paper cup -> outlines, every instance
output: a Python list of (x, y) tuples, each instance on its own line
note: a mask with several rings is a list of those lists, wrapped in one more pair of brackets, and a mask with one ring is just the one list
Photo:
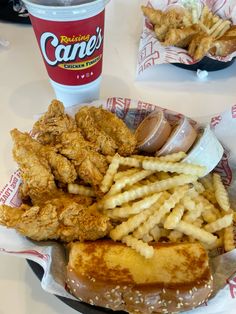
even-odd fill
[(182, 160), (185, 162), (200, 165), (205, 166), (206, 170), (204, 174), (205, 175), (206, 175), (212, 171), (217, 165), (220, 161), (223, 155), (224, 151), (224, 150), (221, 144), (216, 137), (210, 128), (210, 126), (207, 126), (199, 138), (197, 142), (188, 154), (186, 158)]
[(57, 98), (63, 102), (65, 106), (69, 106), (85, 102), (89, 102), (99, 98), (99, 93), (101, 80), (104, 36), (104, 21), (105, 7), (109, 0), (96, 0), (92, 1), (74, 0), (69, 1), (57, 0), (45, 1), (47, 0), (23, 0), (29, 12), (31, 21), (39, 46), (49, 77)]

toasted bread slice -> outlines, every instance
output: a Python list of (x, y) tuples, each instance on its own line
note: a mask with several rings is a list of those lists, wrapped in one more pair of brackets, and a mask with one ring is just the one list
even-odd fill
[(132, 313), (154, 313), (159, 312), (166, 313), (187, 310), (191, 309), (205, 302), (210, 296), (212, 292), (212, 278), (209, 267), (207, 253), (202, 245), (198, 243), (160, 244), (154, 244), (154, 256), (150, 259), (146, 259), (130, 248), (121, 243), (117, 243), (110, 240), (97, 240), (99, 241), (81, 243), (77, 242), (70, 245), (69, 262), (67, 270), (67, 284), (72, 294), (81, 300), (90, 304), (109, 308), (115, 310), (122, 310)]

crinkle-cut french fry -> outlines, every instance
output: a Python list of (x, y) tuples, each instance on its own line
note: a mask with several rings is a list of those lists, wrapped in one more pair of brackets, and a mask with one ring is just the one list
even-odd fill
[(233, 212), (233, 221), (236, 222), (236, 212)]
[(182, 206), (186, 209), (190, 211), (195, 210), (195, 207), (196, 205), (193, 199), (187, 195), (184, 195), (186, 196), (182, 198), (180, 203), (181, 203)]
[(222, 24), (211, 34), (211, 36), (217, 39), (224, 35), (226, 31), (230, 29), (231, 23), (229, 20), (224, 20)]
[(212, 233), (213, 233), (227, 227), (231, 225), (233, 220), (233, 214), (228, 214), (220, 218), (215, 221), (204, 226), (204, 229), (209, 232)]
[(147, 259), (152, 257), (154, 253), (154, 250), (152, 246), (150, 246), (146, 243), (145, 243), (141, 240), (139, 240), (134, 237), (130, 235), (128, 235), (124, 237), (120, 240), (128, 246), (132, 248), (146, 258), (148, 258)]
[(154, 172), (150, 170), (142, 170), (129, 176), (116, 181), (114, 185), (112, 185), (110, 191), (107, 193), (110, 195), (114, 195), (118, 193), (126, 186), (130, 186), (136, 183), (149, 176)]
[(230, 226), (224, 229), (224, 248), (226, 252), (230, 251), (234, 249), (235, 249), (234, 236), (233, 226)]
[(205, 171), (205, 167), (198, 165), (180, 162), (182, 163), (161, 161), (154, 161), (144, 160), (142, 163), (143, 168), (147, 170), (159, 171), (163, 171), (174, 172), (182, 174), (188, 174), (195, 175), (199, 177), (203, 175)]
[(72, 194), (75, 194), (85, 196), (94, 197), (96, 196), (95, 194), (95, 190), (94, 192), (93, 188), (71, 183), (69, 183), (68, 186), (68, 192)]
[(214, 192), (210, 190), (205, 190), (202, 194), (205, 198), (213, 204), (216, 205), (217, 203), (217, 202)]
[(131, 189), (122, 193), (105, 198), (100, 204), (101, 204), (100, 208), (107, 209), (122, 205), (123, 203), (131, 201), (139, 198), (170, 189), (175, 187), (184, 185), (190, 183), (191, 183), (197, 180), (196, 176), (182, 174), (182, 175), (175, 176), (167, 179), (146, 185)]
[(202, 220), (204, 219), (198, 218), (193, 222), (192, 223), (193, 225), (200, 228), (202, 227), (204, 221)]
[(208, 223), (210, 223), (216, 220), (217, 220), (218, 217), (216, 213), (216, 209), (212, 203), (211, 203), (205, 198), (201, 195), (199, 195), (197, 199), (199, 203), (201, 203), (203, 205), (204, 209), (202, 212), (203, 219)]
[(175, 229), (189, 236), (191, 236), (200, 241), (207, 244), (213, 244), (216, 240), (218, 238), (205, 230), (197, 227), (189, 223), (182, 221), (180, 221), (178, 225), (177, 225)]
[(161, 235), (161, 231), (159, 226), (157, 225), (155, 226), (150, 230), (149, 234), (153, 237), (154, 241), (156, 241), (156, 242), (160, 239)]
[(136, 158), (140, 160), (153, 160), (153, 161), (157, 160), (169, 162), (177, 162), (181, 160), (186, 157), (186, 153), (184, 152), (178, 152), (176, 153), (170, 154), (165, 156), (155, 157), (146, 156), (134, 155), (130, 156), (133, 158)]
[(214, 191), (213, 182), (212, 175), (211, 173), (207, 175), (201, 178), (200, 177), (200, 182), (202, 183), (206, 190), (209, 190), (213, 192)]
[(106, 193), (110, 188), (113, 182), (114, 177), (119, 167), (119, 155), (116, 154), (113, 158), (104, 177), (101, 183), (100, 188), (102, 192)]
[(228, 194), (222, 182), (220, 175), (216, 173), (214, 173), (213, 176), (213, 184), (215, 192), (215, 196), (218, 203), (221, 208), (226, 212), (230, 210), (230, 206)]
[(153, 241), (153, 237), (148, 234), (147, 234), (145, 235), (144, 235), (142, 239), (143, 241), (143, 242), (147, 243)]
[(159, 223), (162, 217), (169, 213), (171, 209), (175, 207), (175, 205), (182, 199), (185, 194), (188, 188), (187, 186), (184, 186), (176, 188), (175, 192), (167, 199), (164, 202), (157, 211), (153, 212), (154, 213), (150, 216), (149, 216), (147, 220), (135, 230), (133, 234), (137, 238), (142, 238), (142, 236), (150, 231), (155, 225)]
[(178, 153), (174, 153), (163, 156), (158, 157), (159, 160), (161, 161), (172, 162), (176, 162), (180, 161), (184, 158), (186, 157), (186, 153), (184, 152), (176, 152)]
[(109, 218), (110, 217), (115, 217), (126, 218), (131, 216), (132, 215), (137, 214), (153, 205), (156, 201), (157, 202), (160, 197), (161, 194), (160, 193), (156, 193), (152, 195), (147, 197), (139, 201), (135, 202), (131, 205), (122, 207), (115, 208), (110, 210), (107, 210)]
[(179, 242), (183, 236), (183, 233), (180, 232), (176, 230), (173, 230), (169, 233), (168, 238), (171, 242)]
[(196, 206), (195, 210), (191, 211), (188, 211), (183, 217), (183, 221), (187, 222), (192, 223), (199, 217), (201, 216), (202, 210), (202, 206), (200, 205), (196, 205)]
[(199, 194), (195, 189), (194, 187), (193, 187), (189, 189), (186, 194), (186, 197), (190, 197), (191, 199), (194, 198), (198, 197), (199, 195)]
[(119, 164), (124, 166), (128, 166), (138, 168), (142, 168), (142, 160), (138, 159), (139, 158), (125, 157), (121, 157), (120, 155), (119, 160)]
[(161, 172), (156, 173), (156, 176), (158, 180), (163, 180), (167, 179), (171, 177), (169, 173), (163, 171), (159, 171)]
[(158, 181), (156, 174), (157, 173), (150, 175), (147, 179), (148, 183), (154, 183)]
[(218, 238), (211, 244), (210, 245), (203, 243), (204, 247), (208, 250), (212, 250), (223, 246), (223, 240), (221, 236), (220, 238)]
[[(126, 221), (125, 221), (119, 225), (117, 225), (114, 229), (110, 231), (110, 236), (114, 241), (119, 240), (124, 236), (132, 232), (152, 214), (156, 209), (159, 205), (158, 201), (157, 201), (149, 208), (136, 215), (131, 217)], [(161, 194), (160, 192), (160, 196), (161, 198)]]
[(142, 169), (136, 168), (132, 168), (127, 170), (121, 171), (116, 173), (114, 177), (114, 181), (117, 182), (115, 181), (122, 179), (120, 178), (125, 178), (136, 173)]
[(164, 223), (164, 227), (167, 229), (174, 229), (177, 224), (178, 224), (182, 217), (184, 213), (184, 208), (181, 204), (177, 204), (173, 209), (171, 213), (169, 214)]
[(197, 181), (193, 183), (193, 185), (195, 189), (198, 193), (199, 194), (203, 193), (205, 190), (204, 185)]
[(202, 216), (205, 222), (210, 223), (211, 223), (217, 220), (217, 216), (213, 213), (211, 209), (206, 209), (202, 212)]

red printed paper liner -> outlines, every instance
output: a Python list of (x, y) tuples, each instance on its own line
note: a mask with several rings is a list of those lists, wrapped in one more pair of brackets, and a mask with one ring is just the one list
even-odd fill
[[(0, 252), (14, 256), (26, 258), (34, 261), (41, 265), (44, 269), (44, 274), (41, 283), (43, 289), (48, 292), (59, 296), (76, 299), (66, 291), (65, 276), (66, 259), (63, 246), (53, 241), (47, 242), (39, 242), (31, 241), (15, 232), (15, 230), (5, 228), (0, 226)], [(206, 304), (191, 311), (191, 313), (202, 314), (213, 314), (218, 313), (221, 309), (226, 313), (236, 308), (236, 249), (230, 252), (223, 254), (222, 250), (218, 249), (210, 260), (212, 265), (214, 281), (214, 297)], [(226, 149), (223, 158), (217, 166), (215, 170), (220, 173), (229, 189), (230, 195), (232, 196), (236, 195), (236, 181), (235, 177), (236, 169), (236, 104), (231, 109), (219, 115), (212, 117), (211, 126), (218, 138)], [(144, 118), (152, 111), (157, 108), (163, 110), (166, 116), (171, 123), (178, 121), (183, 115), (145, 102), (132, 100), (127, 98), (110, 98), (103, 101), (96, 101), (88, 105), (102, 106), (115, 114), (124, 121), (130, 128), (135, 129)], [(6, 204), (12, 206), (18, 206), (22, 203), (18, 195), (18, 189), (21, 182), (20, 175), (20, 171), (16, 170), (9, 179), (9, 182), (4, 185), (0, 191), (0, 204)], [(66, 109), (69, 114), (74, 115), (80, 106), (74, 106)], [(201, 125), (201, 121), (190, 120), (196, 127)], [(234, 208), (236, 208), (236, 204), (231, 196), (231, 202)]]
[[(141, 35), (138, 54), (137, 75), (139, 75), (149, 68), (159, 64), (172, 63), (179, 63), (189, 65), (196, 63), (193, 59), (187, 52), (187, 51), (181, 48), (171, 46), (167, 47), (162, 46), (156, 37), (152, 24), (148, 20), (147, 18), (144, 18), (142, 34)], [(231, 19), (234, 25), (236, 22), (236, 0), (196, 0), (200, 2), (200, 5), (206, 5), (210, 8), (213, 13), (215, 13), (224, 19)], [(182, 6), (183, 0), (150, 0), (148, 1), (144, 1), (145, 5), (147, 5), (156, 9), (165, 10), (174, 6)], [(211, 59), (220, 61), (224, 62), (228, 62), (232, 60), (236, 55), (236, 51), (225, 57), (220, 57), (218, 56), (214, 57), (209, 54), (206, 55)], [(142, 14), (141, 7), (140, 9), (140, 14)]]

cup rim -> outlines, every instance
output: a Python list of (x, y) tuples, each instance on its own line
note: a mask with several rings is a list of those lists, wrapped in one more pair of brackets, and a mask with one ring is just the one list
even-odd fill
[(34, 8), (38, 8), (50, 10), (69, 10), (78, 8), (83, 9), (92, 5), (95, 5), (99, 3), (100, 2), (104, 2), (104, 8), (110, 0), (94, 0), (87, 3), (80, 4), (74, 5), (63, 6), (49, 5), (51, 6), (38, 3), (31, 2), (30, 0), (22, 0), (23, 3)]

